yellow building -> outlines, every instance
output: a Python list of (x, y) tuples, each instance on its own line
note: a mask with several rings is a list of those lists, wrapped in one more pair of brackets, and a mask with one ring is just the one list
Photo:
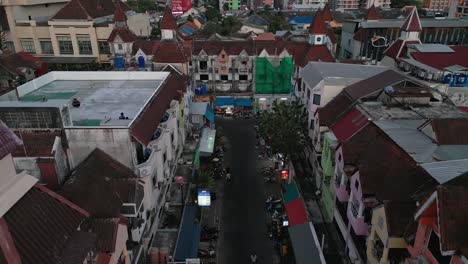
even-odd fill
[(386, 201), (381, 205), (373, 210), (372, 219), (372, 224), (371, 233), (368, 240), (367, 247), (367, 263), (372, 264), (380, 264), (401, 263), (409, 255), (406, 249), (407, 245), (404, 239), (404, 234), (407, 227), (413, 219), (413, 217), (416, 206), (414, 202), (394, 202)]

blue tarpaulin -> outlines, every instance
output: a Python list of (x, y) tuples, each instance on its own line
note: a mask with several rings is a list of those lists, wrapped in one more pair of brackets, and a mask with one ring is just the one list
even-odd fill
[(196, 212), (197, 208), (196, 205), (186, 205), (181, 223), (180, 230), (175, 249), (175, 261), (184, 261), (188, 258), (196, 258), (199, 244), (200, 236), (200, 229), (199, 225), (195, 221)]
[(205, 116), (210, 122), (214, 122), (215, 118), (214, 114), (211, 107), (208, 104), (206, 108)]
[(242, 98), (224, 97), (217, 97), (215, 103), (216, 106), (226, 106), (231, 105), (229, 106), (234, 106), (251, 107), (252, 105), (252, 100), (249, 98)]

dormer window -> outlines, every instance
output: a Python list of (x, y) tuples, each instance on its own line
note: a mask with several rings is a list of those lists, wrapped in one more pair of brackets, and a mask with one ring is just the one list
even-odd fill
[(245, 60), (241, 62), (243, 65), (247, 65), (247, 60), (246, 62)]

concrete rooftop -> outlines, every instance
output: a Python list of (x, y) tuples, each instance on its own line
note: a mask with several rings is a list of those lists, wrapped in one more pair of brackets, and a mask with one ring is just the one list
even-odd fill
[[(119, 126), (128, 127), (139, 114), (144, 107), (157, 92), (161, 84), (167, 77), (170, 74), (166, 72), (51, 72), (19, 87), (18, 90), (22, 102), (33, 102), (38, 103), (45, 107), (55, 105), (57, 100), (63, 102), (68, 106), (69, 112), (69, 117), (63, 116), (64, 126)], [(81, 103), (80, 107), (73, 107), (72, 102), (75, 97)], [(118, 119), (122, 112), (128, 119), (122, 120)]]

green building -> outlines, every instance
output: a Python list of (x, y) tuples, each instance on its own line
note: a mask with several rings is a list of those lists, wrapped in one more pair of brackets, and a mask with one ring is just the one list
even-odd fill
[(335, 136), (331, 132), (327, 132), (324, 136), (323, 148), (322, 150), (321, 165), (323, 173), (322, 180), (322, 201), (325, 209), (324, 216), (326, 222), (332, 222), (334, 213), (335, 205), (335, 193), (334, 189), (333, 182), (335, 167), (335, 150), (337, 146), (337, 140)]
[(232, 10), (239, 10), (239, 0), (232, 0)]
[(268, 109), (275, 100), (290, 100), (290, 96), (292, 92), (292, 77), (294, 68), (293, 61), (291, 56), (271, 56), (265, 53), (267, 52), (262, 52), (256, 60), (255, 69), (255, 90), (256, 106), (261, 110)]

